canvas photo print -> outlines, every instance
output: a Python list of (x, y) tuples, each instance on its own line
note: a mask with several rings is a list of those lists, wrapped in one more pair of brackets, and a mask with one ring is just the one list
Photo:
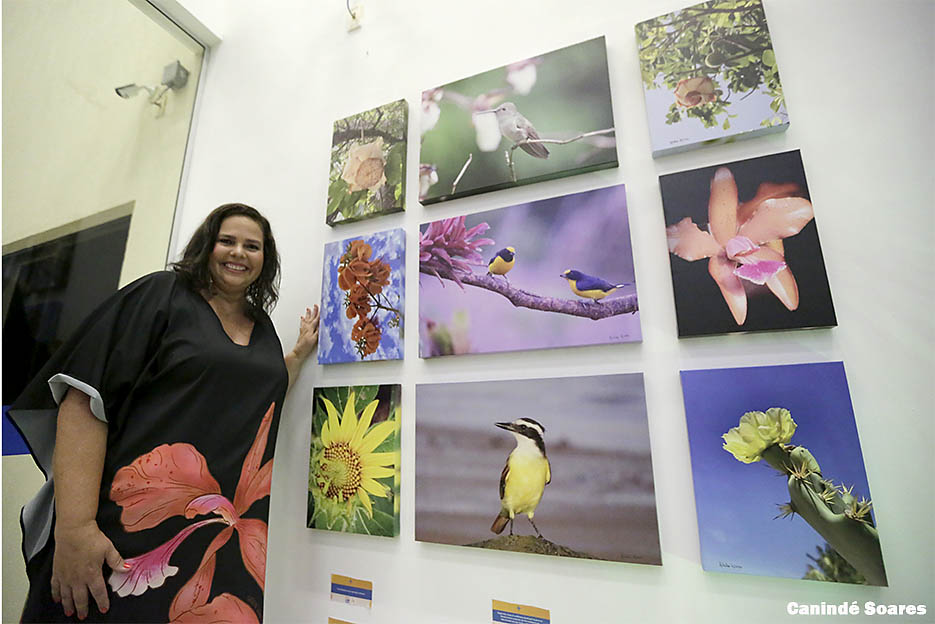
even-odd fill
[(647, 114), (654, 157), (704, 146), (786, 130), (789, 124), (776, 59), (761, 0), (712, 0), (639, 23), (635, 26)]
[(416, 385), (416, 418), (415, 537), (417, 541), (556, 556), (661, 565), (651, 454), (642, 374), (637, 374)]
[(605, 40), (600, 37), (423, 91), (421, 105), (420, 202), (426, 205), (450, 199), (612, 167), (618, 165)]
[(886, 586), (887, 580), (867, 477), (843, 363), (829, 363), (682, 371), (681, 378), (686, 412), (703, 567), (710, 571)]
[(836, 326), (837, 324), (813, 210), (800, 154), (798, 150), (661, 176), (660, 180), (678, 325), (679, 337), (749, 331)]
[(408, 103), (404, 100), (400, 100), (336, 121), (333, 129), (327, 205), (325, 221), (329, 225), (351, 222), (405, 210), (406, 161), (408, 118)]
[(318, 364), (329, 364), (364, 361), (403, 359), (405, 244), (405, 232), (401, 227), (360, 237), (356, 237), (325, 244), (321, 304), (322, 309), (318, 352)]
[(370, 385), (315, 388), (312, 399), (312, 428), (309, 464), (307, 522), (309, 528), (379, 536), (394, 537), (399, 534), (400, 442), (401, 385)]
[(422, 224), (420, 240), (420, 357), (425, 357), (641, 341), (639, 311), (624, 185), (620, 185)]

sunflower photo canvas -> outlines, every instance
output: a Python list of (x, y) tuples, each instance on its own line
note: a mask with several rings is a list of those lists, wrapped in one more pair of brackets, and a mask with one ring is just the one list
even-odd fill
[(404, 100), (399, 100), (337, 121), (333, 130), (327, 204), (325, 220), (328, 225), (351, 222), (405, 210), (406, 159), (408, 120), (408, 103)]
[(307, 524), (308, 528), (390, 537), (399, 535), (400, 443), (401, 385), (317, 387), (313, 393), (311, 442), (309, 463)]
[(871, 497), (843, 362), (682, 371), (681, 377), (686, 413), (703, 568), (710, 571), (884, 586), (887, 581)]
[(401, 227), (389, 230), (325, 244), (321, 304), (321, 319), (318, 354), (318, 364), (403, 359), (405, 232)]
[(743, 139), (786, 130), (789, 124), (776, 59), (761, 0), (712, 0), (641, 22), (635, 26), (646, 108), (654, 157), (714, 144)]
[(416, 385), (416, 414), (415, 537), (417, 541), (565, 557), (661, 565), (650, 443), (642, 374), (634, 374)]
[(422, 224), (420, 240), (420, 357), (427, 357), (641, 341), (641, 331), (625, 187), (620, 185)]
[(605, 41), (603, 36), (577, 44), (528, 58), (466, 78), (422, 91), (420, 117), (421, 145), (420, 151), (419, 200), (424, 205), (470, 195), (618, 166), (616, 142)]
[(678, 325), (680, 337), (736, 332), (836, 326), (837, 322), (817, 230), (815, 212), (810, 199), (800, 154), (798, 150), (661, 176), (660, 180)]

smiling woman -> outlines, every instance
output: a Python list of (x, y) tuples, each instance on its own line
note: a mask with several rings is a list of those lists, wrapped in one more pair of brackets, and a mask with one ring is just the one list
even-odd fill
[(209, 267), (215, 287), (219, 290), (225, 289), (241, 298), (246, 289), (259, 275), (264, 262), (263, 241), (263, 232), (258, 223), (245, 216), (230, 216), (223, 221), (213, 250)]
[(257, 622), (262, 618), (269, 497), (276, 432), (285, 391), (317, 343), (318, 311), (306, 310), (295, 347), (286, 356), (268, 314), (278, 297), (279, 258), (269, 222), (254, 207), (228, 203), (212, 211), (193, 235), (173, 270), (150, 274), (122, 289), (98, 308), (34, 379), (9, 412), (29, 442), (38, 464), (55, 476), (54, 496), (51, 479), (24, 512), (24, 542), (30, 586), (23, 621), (53, 622), (88, 616), (101, 621), (203, 621), (209, 612), (230, 621)]

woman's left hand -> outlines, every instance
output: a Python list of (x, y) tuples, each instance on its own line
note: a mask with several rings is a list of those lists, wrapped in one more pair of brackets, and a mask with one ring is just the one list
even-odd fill
[(319, 326), (319, 308), (317, 304), (311, 309), (307, 308), (305, 315), (300, 317), (299, 334), (295, 345), (293, 351), (298, 359), (303, 360), (314, 350), (318, 342)]

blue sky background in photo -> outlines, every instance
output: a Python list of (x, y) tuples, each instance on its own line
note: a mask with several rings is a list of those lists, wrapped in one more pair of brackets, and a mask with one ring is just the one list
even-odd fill
[(703, 566), (704, 570), (794, 578), (802, 578), (811, 562), (805, 555), (814, 555), (816, 546), (824, 545), (825, 540), (800, 517), (774, 519), (779, 513), (778, 505), (790, 501), (784, 477), (763, 461), (745, 465), (723, 449), (721, 435), (737, 425), (744, 412), (780, 407), (788, 409), (798, 427), (790, 442), (808, 449), (820, 464), (823, 477), (837, 484), (854, 485), (854, 496), (871, 499), (843, 362), (813, 364), (706, 370), (682, 371), (681, 376), (686, 411)]
[[(381, 258), (390, 265), (390, 283), (382, 291), (392, 305), (403, 312), (404, 305), (405, 232), (401, 227), (365, 236), (349, 238), (338, 242), (326, 243), (325, 248), (323, 270), (321, 305), (321, 317), (318, 360), (320, 364), (327, 364), (362, 361), (350, 337), (352, 328), (358, 318), (348, 319), (345, 313), (344, 297), (346, 293), (339, 288), (337, 272), (341, 257), (352, 240), (363, 240), (372, 247), (371, 260)], [(382, 338), (377, 351), (365, 357), (365, 361), (403, 359), (403, 323), (398, 327), (389, 327), (386, 321), (390, 314), (382, 310), (378, 315), (381, 321)]]

